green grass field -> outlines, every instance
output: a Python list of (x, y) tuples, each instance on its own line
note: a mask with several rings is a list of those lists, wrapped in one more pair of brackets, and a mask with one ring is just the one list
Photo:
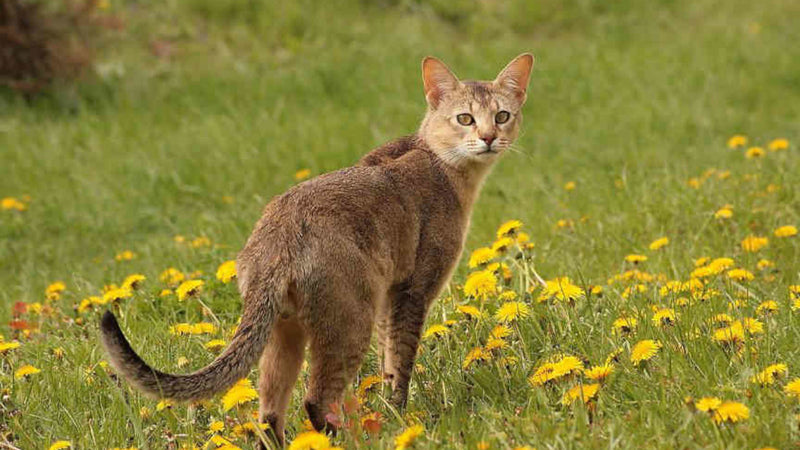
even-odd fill
[[(309, 168), (312, 176), (353, 164), (363, 154), (383, 142), (414, 131), (424, 111), (419, 61), (428, 53), (442, 58), (463, 78), (491, 79), (510, 58), (526, 50), (537, 55), (521, 137), (490, 176), (475, 210), (465, 255), (452, 284), (430, 313), (427, 326), (448, 325), (423, 341), (407, 412), (392, 411), (384, 400), (389, 393), (375, 385), (348, 409), (347, 427), (330, 442), (344, 448), (392, 448), (399, 433), (417, 423), (424, 427), (415, 448), (793, 448), (800, 444), (800, 385), (800, 315), (800, 265), (798, 236), (778, 237), (773, 232), (782, 225), (800, 227), (800, 45), (800, 3), (790, 0), (536, 1), (421, 1), (277, 2), (192, 0), (148, 3), (112, 0), (106, 12), (124, 18), (126, 28), (104, 39), (93, 77), (30, 101), (0, 90), (0, 197), (13, 197), (27, 208), (18, 212), (9, 199), (0, 213), (0, 336), (0, 448), (37, 449), (65, 439), (75, 448), (211, 448), (209, 425), (220, 420), (224, 427), (215, 433), (246, 449), (257, 440), (241, 430), (257, 408), (255, 400), (225, 412), (219, 397), (206, 404), (162, 409), (116, 379), (103, 367), (96, 326), (104, 307), (81, 302), (134, 273), (147, 277), (131, 297), (112, 302), (135, 349), (160, 370), (189, 372), (215, 356), (203, 344), (230, 336), (241, 309), (235, 284), (216, 280), (217, 267), (236, 255), (268, 200), (294, 184), (296, 171)], [(467, 267), (471, 252), (494, 242), (498, 225), (518, 218), (536, 247), (522, 251), (516, 244), (492, 261), (507, 263), (512, 277), (487, 276), (486, 297), (462, 289), (474, 268)], [(180, 302), (159, 277), (169, 266), (206, 283), (201, 292)], [(577, 288), (570, 300), (546, 299), (530, 280), (531, 263), (547, 281), (568, 276)], [(594, 389), (589, 368), (607, 362), (613, 370), (590, 399), (565, 405), (562, 397), (574, 385)], [(506, 337), (489, 339), (511, 291), (528, 307), (527, 315), (509, 322)], [(298, 383), (289, 413), (289, 441), (304, 429), (303, 384)], [(174, 336), (171, 325), (203, 322), (215, 324), (212, 334)], [(647, 339), (663, 345), (651, 359), (633, 364), (634, 346)], [(368, 357), (352, 393), (379, 368), (374, 350)], [(693, 410), (702, 396), (738, 403), (715, 407), (706, 412)], [(740, 243), (749, 236), (768, 237), (768, 246), (747, 252)], [(563, 370), (566, 356), (576, 356), (587, 370)], [(58, 280), (67, 287), (48, 301), (44, 290)], [(630, 332), (614, 330), (617, 319), (638, 324)], [(732, 150), (728, 138), (744, 134), (749, 142)], [(485, 317), (471, 320), (462, 306), (477, 307)], [(778, 137), (789, 140), (786, 150), (767, 148)], [(746, 158), (748, 147), (763, 147), (762, 158)], [(735, 279), (734, 267), (748, 270), (754, 279)], [(650, 242), (667, 236), (669, 245), (651, 251)], [(14, 376), (26, 364), (41, 371), (27, 376)], [(701, 257), (734, 259), (713, 264), (694, 262)], [(167, 57), (153, 55), (153, 45), (172, 49)], [(359, 419), (375, 411), (380, 417), (362, 427)], [(625, 262), (629, 253), (648, 256), (642, 263)], [(772, 364), (786, 364), (771, 375), (758, 374)], [(129, 249), (135, 258), (118, 262), (114, 257)], [(731, 204), (729, 219), (716, 213)]]

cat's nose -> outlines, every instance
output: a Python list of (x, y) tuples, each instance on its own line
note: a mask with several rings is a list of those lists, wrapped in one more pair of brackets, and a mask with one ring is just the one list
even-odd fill
[(481, 141), (482, 139), (486, 144), (488, 148), (490, 148), (492, 143), (495, 139), (495, 136), (491, 136), (487, 137), (481, 137)]

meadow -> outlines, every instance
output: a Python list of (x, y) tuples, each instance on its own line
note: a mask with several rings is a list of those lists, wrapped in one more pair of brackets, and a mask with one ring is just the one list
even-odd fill
[(0, 89), (0, 448), (252, 448), (261, 434), (252, 417), (258, 406), (247, 383), (207, 402), (185, 406), (144, 397), (114, 376), (99, 345), (97, 324), (103, 311), (113, 308), (134, 348), (157, 369), (185, 373), (208, 363), (234, 331), (241, 308), (231, 264), (267, 201), (305, 178), (350, 165), (375, 145), (414, 131), (425, 109), (419, 68), (422, 57), (435, 54), (463, 78), (489, 79), (512, 57), (526, 50), (537, 56), (517, 151), (505, 154), (483, 188), (459, 270), (428, 316), (406, 411), (389, 408), (375, 351), (371, 351), (339, 415), (344, 430), (332, 437), (310, 434), (302, 406), (305, 371), (294, 393), (287, 424), (290, 448), (751, 448), (800, 446), (800, 194), (800, 45), (800, 4), (792, 0), (526, 1), (309, 1), (280, 2), (191, 0), (148, 3), (110, 0), (97, 13), (120, 16), (125, 27), (104, 37), (91, 75), (75, 86), (61, 86), (32, 100)]

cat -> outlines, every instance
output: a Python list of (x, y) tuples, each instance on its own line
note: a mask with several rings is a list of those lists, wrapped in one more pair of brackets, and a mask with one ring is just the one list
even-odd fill
[(312, 178), (270, 201), (237, 259), (238, 284), (243, 300), (242, 320), (226, 350), (209, 365), (188, 375), (170, 375), (151, 368), (133, 351), (110, 310), (101, 318), (101, 337), (113, 368), (134, 386), (151, 395), (181, 401), (192, 401), (209, 397), (227, 389), (247, 374), (260, 358), (259, 415), (279, 442), (283, 441), (285, 413), (308, 346), (310, 350), (310, 378), (304, 406), (315, 430), (335, 428), (326, 418), (332, 406), (340, 404), (346, 387), (352, 381), (370, 344), (374, 328), (383, 352), (383, 375), (392, 388), (391, 402), (400, 409), (406, 404), (412, 370), (427, 310), (449, 280), (462, 252), (472, 207), (485, 178), (500, 155), (511, 146), (518, 134), (534, 57), (526, 52), (512, 60), (493, 81), (459, 81), (445, 64), (431, 56), (423, 59), (422, 70), (427, 111), (417, 133), (383, 145), (364, 156), (355, 166)]

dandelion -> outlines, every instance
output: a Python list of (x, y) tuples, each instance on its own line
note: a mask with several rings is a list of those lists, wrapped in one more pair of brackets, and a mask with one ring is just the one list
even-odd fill
[(750, 272), (744, 269), (738, 268), (740, 269), (734, 269), (727, 272), (727, 275), (730, 279), (741, 282), (750, 281), (754, 279), (754, 275)]
[(499, 239), (493, 243), (491, 249), (498, 254), (501, 254), (508, 250), (515, 242), (512, 238), (508, 237), (499, 238)]
[(539, 296), (537, 300), (539, 302), (543, 302), (552, 299), (556, 301), (573, 301), (581, 296), (585, 294), (583, 289), (573, 284), (569, 277), (561, 277), (546, 281), (546, 285), (543, 291)]
[(502, 304), (495, 314), (495, 318), (498, 322), (507, 323), (512, 322), (520, 318), (527, 318), (530, 314), (528, 305), (522, 302), (516, 301), (512, 301)]
[(325, 435), (316, 431), (307, 431), (297, 435), (289, 446), (289, 450), (324, 450), (330, 448), (330, 439)]
[(717, 219), (728, 219), (732, 217), (733, 216), (733, 212), (732, 208), (728, 207), (724, 207), (719, 209), (714, 213), (714, 218)]
[(790, 297), (798, 299), (800, 299), (800, 285), (790, 285), (789, 288)]
[(647, 261), (647, 256), (638, 254), (630, 254), (625, 256), (625, 261), (634, 264), (638, 264)]
[(747, 317), (742, 319), (741, 323), (744, 330), (748, 332), (750, 335), (761, 334), (764, 332), (764, 324), (756, 319)]
[(751, 377), (750, 382), (758, 384), (762, 386), (766, 386), (774, 384), (776, 377), (780, 377), (788, 374), (788, 365), (781, 363), (773, 364), (767, 367), (762, 371)]
[(435, 324), (427, 328), (423, 334), (423, 339), (428, 339), (434, 337), (440, 337), (444, 336), (449, 333), (450, 329), (443, 325), (439, 324)]
[(201, 237), (197, 237), (191, 241), (190, 245), (194, 248), (208, 247), (212, 245), (210, 239), (204, 236), (199, 236)]
[(760, 259), (757, 263), (757, 268), (762, 271), (770, 268), (774, 268), (775, 266), (775, 262), (767, 259)]
[(700, 411), (705, 412), (711, 412), (716, 410), (722, 403), (720, 399), (716, 397), (704, 397), (695, 402), (695, 408)]
[(488, 270), (484, 270), (471, 273), (465, 283), (463, 289), (465, 294), (472, 297), (484, 299), (490, 294), (496, 293), (497, 284), (497, 280), (494, 274)]
[(766, 315), (771, 314), (778, 311), (779, 307), (777, 302), (772, 300), (761, 302), (756, 309), (756, 313), (760, 315)]
[(469, 305), (460, 305), (456, 307), (457, 311), (458, 311), (473, 319), (478, 320), (483, 318), (483, 313), (477, 308), (473, 306)]
[(798, 231), (796, 227), (791, 225), (785, 225), (787, 226), (782, 226), (774, 230), (774, 236), (780, 238), (791, 237), (797, 235)]
[(224, 348), (226, 346), (226, 342), (224, 340), (220, 339), (214, 339), (204, 344), (204, 347), (208, 350), (213, 352), (217, 352)]
[(185, 275), (180, 271), (172, 267), (169, 267), (160, 274), (159, 279), (164, 283), (170, 286), (174, 286), (184, 281)]
[(632, 348), (630, 359), (634, 366), (638, 366), (641, 362), (649, 360), (655, 356), (658, 350), (662, 348), (662, 344), (658, 341), (649, 339), (640, 341)]
[(139, 274), (132, 274), (125, 278), (121, 284), (121, 288), (124, 289), (134, 290), (141, 286), (141, 285), (146, 279), (145, 275)]
[(762, 147), (751, 147), (746, 150), (745, 155), (746, 159), (755, 159), (763, 157), (766, 153)]
[(296, 181), (301, 181), (307, 179), (311, 174), (311, 170), (306, 168), (305, 169), (301, 169), (295, 172), (294, 177)]
[(469, 267), (474, 268), (482, 266), (489, 263), (493, 259), (497, 256), (497, 253), (489, 247), (482, 247), (473, 251), (469, 259)]
[(735, 135), (728, 139), (727, 144), (730, 149), (735, 149), (743, 146), (747, 144), (748, 140), (746, 136), (742, 135)]
[(674, 325), (676, 321), (676, 316), (674, 310), (669, 308), (664, 308), (656, 311), (652, 318), (652, 321), (655, 326), (667, 326)]
[(540, 386), (546, 383), (572, 374), (579, 373), (583, 368), (583, 363), (577, 358), (573, 356), (563, 356), (559, 361), (545, 363), (538, 367), (532, 376), (528, 378), (529, 383), (535, 386)]
[(63, 440), (59, 440), (54, 442), (48, 447), (48, 450), (61, 450), (66, 449), (72, 447), (72, 443), (69, 441)]
[(370, 391), (373, 387), (378, 385), (382, 382), (382, 378), (377, 375), (371, 375), (364, 378), (360, 384), (357, 391), (359, 398), (365, 398), (368, 391)]
[(498, 229), (496, 235), (498, 239), (510, 236), (514, 236), (524, 224), (518, 220), (509, 220), (501, 225)]
[(255, 389), (253, 389), (252, 384), (249, 379), (244, 378), (240, 380), (231, 388), (225, 394), (222, 399), (223, 408), (226, 412), (237, 406), (247, 403), (259, 397)]
[(713, 420), (718, 424), (725, 422), (735, 423), (749, 418), (749, 409), (743, 403), (729, 401), (725, 401), (714, 411)]
[(715, 331), (711, 339), (719, 344), (731, 346), (740, 344), (744, 342), (744, 328), (740, 321), (735, 321), (729, 326), (721, 328)]
[(615, 320), (612, 325), (612, 329), (616, 332), (620, 333), (625, 334), (633, 332), (636, 328), (637, 324), (637, 319), (632, 317), (622, 317)]
[(136, 258), (137, 255), (133, 252), (129, 250), (125, 250), (121, 252), (120, 252), (115, 255), (115, 260), (119, 262), (125, 261), (129, 261), (135, 258)]
[(28, 208), (26, 204), (13, 197), (4, 197), (0, 202), (0, 209), (5, 210), (9, 210), (24, 211)]
[(568, 219), (559, 219), (556, 223), (556, 227), (560, 229), (571, 228), (574, 226), (574, 222), (572, 220)]
[(61, 281), (57, 281), (46, 287), (45, 294), (47, 300), (56, 300), (60, 299), (61, 295), (66, 288), (66, 284)]
[(777, 151), (784, 150), (788, 149), (789, 145), (789, 141), (784, 138), (779, 138), (771, 141), (768, 145), (769, 150), (774, 152)]
[(169, 289), (162, 289), (159, 293), (159, 297), (164, 297), (172, 295), (174, 292), (173, 290)]
[(210, 434), (211, 433), (216, 433), (221, 431), (225, 428), (224, 422), (220, 421), (214, 421), (209, 424), (209, 425), (208, 429)]
[(110, 302), (115, 302), (132, 297), (133, 293), (131, 289), (127, 288), (114, 288), (109, 290), (104, 293), (102, 299), (104, 305)]
[(573, 181), (569, 181), (564, 185), (564, 189), (567, 191), (571, 191), (575, 189), (576, 187), (576, 183)]
[(26, 365), (21, 366), (18, 370), (15, 371), (14, 376), (15, 379), (22, 379), (41, 372), (39, 369), (31, 365)]
[(174, 406), (175, 402), (169, 399), (162, 399), (157, 403), (156, 407), (156, 411), (159, 412), (167, 409), (171, 409)]
[(423, 434), (424, 430), (423, 426), (419, 424), (406, 428), (400, 435), (395, 438), (395, 450), (403, 450), (408, 448)]
[(191, 296), (201, 291), (202, 287), (205, 283), (201, 280), (188, 280), (181, 283), (175, 291), (179, 300), (182, 301)]
[(492, 329), (489, 335), (494, 338), (502, 339), (511, 335), (512, 329), (508, 326), (503, 324), (499, 324)]
[(481, 347), (476, 347), (469, 352), (465, 358), (462, 364), (462, 369), (467, 369), (472, 363), (482, 361), (489, 361), (491, 358), (491, 354), (486, 351)]
[(596, 381), (601, 382), (605, 381), (614, 371), (614, 367), (608, 363), (605, 364), (594, 366), (584, 371), (584, 374), (588, 379)]
[(587, 403), (593, 399), (597, 395), (600, 385), (599, 383), (594, 383), (585, 385), (581, 384), (575, 386), (569, 389), (564, 395), (561, 402), (565, 406), (570, 405), (580, 398), (583, 403)]
[(655, 251), (660, 249), (668, 245), (669, 241), (668, 237), (662, 237), (660, 238), (655, 240), (649, 244), (649, 249)]
[(497, 349), (504, 349), (508, 347), (508, 343), (504, 340), (499, 338), (490, 337), (487, 342), (484, 348), (486, 351), (490, 352)]
[(741, 241), (741, 246), (744, 251), (749, 252), (756, 252), (768, 245), (768, 238), (764, 237), (760, 237), (751, 235)]
[(7, 342), (3, 342), (0, 338), (0, 354), (4, 355), (10, 351), (18, 348), (22, 345), (19, 342), (15, 341)]
[(784, 387), (784, 391), (787, 395), (791, 397), (795, 397), (796, 399), (800, 400), (800, 378), (796, 378), (790, 382)]
[(236, 260), (230, 260), (221, 264), (218, 268), (216, 272), (216, 278), (224, 283), (229, 283), (236, 275)]

